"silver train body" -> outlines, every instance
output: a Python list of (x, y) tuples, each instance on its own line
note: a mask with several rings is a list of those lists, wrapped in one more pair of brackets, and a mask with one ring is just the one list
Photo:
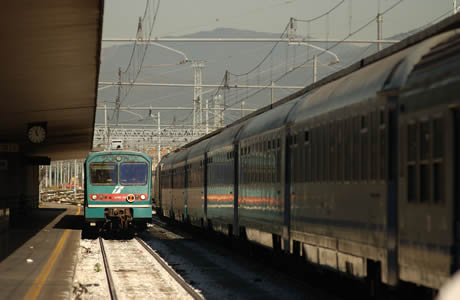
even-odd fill
[(157, 168), (156, 201), (160, 212), (177, 220), (212, 229), (234, 237), (244, 238), (274, 249), (302, 256), (309, 261), (360, 277), (375, 275), (388, 285), (395, 285), (402, 281), (437, 289), (459, 268), (460, 224), (460, 30), (451, 30), (411, 43), (410, 38), (403, 46), (396, 45), (353, 66), (347, 71), (290, 97), (279, 103), (165, 157)]

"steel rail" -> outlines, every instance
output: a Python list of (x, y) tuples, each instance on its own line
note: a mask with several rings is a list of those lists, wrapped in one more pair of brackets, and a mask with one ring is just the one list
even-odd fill
[(116, 293), (115, 287), (112, 276), (111, 275), (110, 268), (108, 262), (107, 256), (105, 251), (103, 243), (103, 240), (100, 236), (99, 239), (101, 249), (101, 253), (103, 258), (104, 266), (107, 278), (109, 289), (110, 295), (112, 300), (116, 300), (118, 299)]
[(168, 272), (170, 276), (174, 278), (178, 284), (179, 284), (188, 292), (190, 296), (197, 300), (202, 300), (206, 299), (197, 292), (180, 276), (168, 265), (164, 262), (162, 258), (147, 245), (141, 238), (137, 237), (135, 237), (136, 241), (143, 246), (144, 249), (155, 258), (160, 265)]

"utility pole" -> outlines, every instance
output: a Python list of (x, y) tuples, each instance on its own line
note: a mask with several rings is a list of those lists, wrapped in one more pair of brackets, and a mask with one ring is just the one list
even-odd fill
[(194, 96), (193, 100), (194, 104), (193, 121), (193, 132), (195, 132), (198, 123), (200, 126), (202, 122), (202, 105), (201, 101), (202, 97), (202, 70), (204, 66), (204, 62), (197, 61), (192, 64), (194, 71)]
[[(377, 39), (380, 40), (382, 39), (382, 32), (383, 18), (382, 14), (378, 13), (377, 16)], [(381, 51), (382, 49), (382, 43), (378, 41), (377, 46), (378, 51)]]
[[(109, 140), (108, 132), (107, 121), (107, 106), (104, 102), (104, 141), (105, 149), (108, 150)], [(118, 108), (119, 110), (119, 105)]]
[(115, 102), (116, 108), (116, 112), (115, 110), (116, 118), (116, 124), (118, 127), (119, 117), (119, 112), (120, 114), (119, 108), (121, 104), (120, 102), (121, 94), (121, 90), (122, 84), (121, 86), (122, 81), (121, 74), (121, 67), (119, 67), (118, 74), (119, 81), (118, 82), (118, 93), (116, 99), (116, 104)]
[(454, 0), (453, 1), (453, 14), (455, 15), (457, 12), (457, 6), (456, 2), (458, 1)]
[(206, 134), (210, 133), (209, 132), (209, 126), (208, 121), (209, 116), (208, 112), (209, 108), (208, 104), (209, 100), (210, 99), (206, 98), (205, 109), (206, 109), (205, 118), (205, 127), (206, 125), (205, 130)]
[(159, 163), (161, 158), (161, 136), (160, 119), (160, 112), (158, 112), (157, 115), (157, 122), (158, 138), (158, 162), (156, 163)]
[(291, 40), (289, 41), (295, 40), (296, 30), (296, 24), (293, 17), (291, 17), (289, 23), (288, 39)]

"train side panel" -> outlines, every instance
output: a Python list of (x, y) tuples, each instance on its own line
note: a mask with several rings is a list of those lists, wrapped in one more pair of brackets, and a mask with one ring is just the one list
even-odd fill
[(401, 93), (400, 107), (399, 182), (399, 252), (398, 259), (401, 279), (434, 288), (439, 288), (459, 266), (459, 178), (460, 101), (460, 81), (459, 77), (460, 57), (457, 49), (460, 38), (458, 30), (456, 34), (445, 34), (443, 40), (434, 45), (415, 67)]

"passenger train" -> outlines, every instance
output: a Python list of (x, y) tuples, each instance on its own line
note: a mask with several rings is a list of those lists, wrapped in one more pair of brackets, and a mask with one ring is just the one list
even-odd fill
[(105, 227), (111, 230), (125, 230), (131, 227), (137, 227), (137, 229), (144, 229), (147, 222), (151, 222), (152, 214), (151, 191), (151, 158), (146, 154), (137, 152), (116, 150), (90, 153), (85, 162), (85, 189), (84, 212), (85, 223), (88, 228), (98, 229)]
[(452, 30), (434, 35), (427, 32), (386, 49), (324, 80), (221, 130), (164, 157), (157, 169), (155, 199), (160, 213), (177, 220), (212, 229), (233, 237), (244, 239), (281, 251), (304, 257), (312, 263), (325, 266), (359, 277), (376, 277), (386, 284), (394, 286), (402, 281), (437, 289), (459, 268), (460, 250), (460, 66), (460, 30)]

